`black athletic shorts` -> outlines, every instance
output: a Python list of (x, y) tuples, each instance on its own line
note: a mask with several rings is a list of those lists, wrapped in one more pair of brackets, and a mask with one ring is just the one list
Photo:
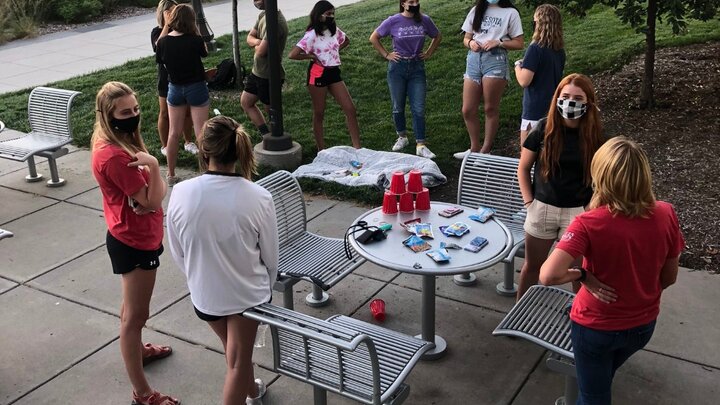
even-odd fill
[(108, 231), (106, 238), (106, 246), (112, 265), (114, 274), (123, 274), (128, 273), (136, 268), (140, 268), (146, 270), (154, 270), (158, 268), (160, 264), (159, 256), (163, 253), (164, 249), (162, 245), (156, 250), (152, 250), (148, 251), (136, 249), (125, 244), (117, 239)]
[(266, 105), (270, 105), (270, 99), (269, 80), (267, 79), (261, 78), (251, 73), (246, 77), (244, 91), (254, 95), (258, 97), (261, 102)]
[(209, 322), (217, 321), (222, 319), (226, 317), (227, 316), (217, 316), (204, 313), (199, 310), (194, 306), (193, 307), (195, 312), (198, 317), (199, 318), (204, 321)]
[(343, 81), (342, 80), (339, 66), (328, 67), (324, 67), (311, 61), (307, 71), (307, 86), (326, 87), (332, 84)]

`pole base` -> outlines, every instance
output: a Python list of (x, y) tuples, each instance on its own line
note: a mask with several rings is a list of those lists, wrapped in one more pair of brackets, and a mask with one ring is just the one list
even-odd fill
[(289, 134), (285, 133), (281, 136), (274, 136), (270, 134), (264, 135), (262, 143), (265, 150), (270, 151), (276, 152), (289, 150), (293, 147), (293, 143), (292, 138)]
[(293, 171), (299, 167), (302, 161), (302, 146), (296, 142), (291, 142), (292, 147), (286, 150), (278, 151), (274, 151), (268, 150), (264, 147), (264, 143), (257, 144), (254, 148), (254, 154), (258, 164), (284, 170)]
[(29, 175), (25, 176), (25, 181), (29, 183), (32, 183), (41, 181), (43, 179), (43, 175), (41, 174), (36, 174), (38, 175), (34, 176)]
[(321, 307), (326, 306), (329, 302), (329, 294), (323, 291), (322, 294), (322, 298), (320, 299), (316, 299), (313, 294), (313, 293), (308, 294), (306, 298), (306, 304), (311, 307)]
[(477, 283), (477, 279), (474, 273), (465, 273), (463, 274), (456, 275), (453, 277), (453, 281), (456, 285), (461, 286), (471, 286), (476, 284)]
[[(442, 358), (446, 354), (447, 350), (447, 343), (444, 338), (438, 335), (435, 335), (434, 340), (435, 347), (429, 350), (422, 355), (421, 360), (436, 360)], [(414, 336), (419, 339), (424, 339), (421, 334)]]
[(517, 284), (513, 283), (513, 285), (511, 289), (507, 289), (504, 282), (502, 282), (496, 285), (496, 291), (499, 295), (504, 296), (515, 296), (517, 293)]

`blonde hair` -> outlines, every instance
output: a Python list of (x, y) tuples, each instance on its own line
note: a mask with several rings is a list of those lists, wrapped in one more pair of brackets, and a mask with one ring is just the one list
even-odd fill
[(560, 11), (556, 6), (549, 4), (544, 4), (537, 7), (534, 14), (536, 21), (536, 26), (531, 40), (536, 43), (541, 47), (550, 48), (557, 51), (564, 48), (564, 44), (562, 22), (562, 17)]
[(123, 83), (111, 81), (103, 85), (96, 95), (95, 111), (96, 117), (91, 142), (92, 148), (95, 149), (100, 141), (116, 145), (122, 148), (133, 157), (138, 152), (148, 152), (140, 133), (140, 124), (132, 134), (128, 134), (121, 131), (114, 130), (110, 122), (112, 120), (117, 101), (121, 98), (130, 95), (135, 97), (134, 91), (127, 85)]
[(205, 122), (201, 131), (202, 134), (198, 142), (199, 150), (198, 158), (201, 170), (206, 171), (211, 160), (222, 165), (235, 164), (240, 175), (248, 180), (252, 180), (252, 175), (257, 173), (251, 138), (241, 125), (231, 118), (224, 116), (216, 116)]
[(164, 27), (165, 25), (164, 16), (164, 12), (174, 7), (178, 4), (175, 0), (160, 0), (157, 7), (156, 12), (156, 19), (159, 27)]
[(168, 25), (171, 30), (185, 34), (190, 34), (198, 36), (200, 35), (196, 23), (196, 15), (192, 7), (188, 4), (183, 3), (176, 6), (171, 13)]
[(638, 144), (623, 136), (619, 136), (610, 139), (598, 149), (592, 161), (591, 172), (594, 190), (589, 206), (593, 208), (606, 205), (612, 214), (622, 214), (629, 217), (647, 217), (654, 206), (656, 201), (652, 188), (652, 180), (649, 161), (645, 153)]

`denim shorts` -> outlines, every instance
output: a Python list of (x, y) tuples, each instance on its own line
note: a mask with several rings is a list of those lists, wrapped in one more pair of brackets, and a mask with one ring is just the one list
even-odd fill
[(180, 85), (169, 83), (167, 98), (167, 102), (169, 106), (179, 107), (188, 104), (194, 107), (201, 107), (209, 104), (209, 91), (205, 81), (188, 84)]
[(527, 208), (527, 214), (523, 229), (530, 235), (536, 238), (547, 240), (554, 239), (559, 239), (576, 216), (584, 212), (584, 206), (568, 208), (556, 207), (535, 199)]
[(468, 51), (466, 62), (466, 70), (463, 78), (470, 79), (481, 85), (481, 80), (486, 77), (493, 78), (498, 78), (508, 80), (510, 79), (507, 58), (507, 50), (495, 47), (489, 51), (478, 52)]

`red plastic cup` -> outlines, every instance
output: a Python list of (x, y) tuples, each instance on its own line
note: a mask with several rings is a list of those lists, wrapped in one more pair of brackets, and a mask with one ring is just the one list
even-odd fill
[(414, 210), (413, 194), (409, 193), (405, 193), (400, 196), (399, 209), (399, 211), (405, 213), (413, 212)]
[(385, 302), (381, 299), (373, 299), (370, 303), (370, 310), (373, 318), (379, 322), (384, 322), (386, 317), (385, 310)]
[(415, 210), (425, 211), (430, 210), (430, 201), (429, 190), (424, 187), (420, 193), (416, 194), (415, 205)]
[(414, 193), (419, 193), (423, 191), (422, 176), (422, 172), (418, 170), (410, 170), (409, 174), (407, 186), (407, 191)]
[(390, 190), (393, 194), (398, 195), (404, 194), (406, 192), (406, 188), (404, 176), (403, 172), (398, 171), (393, 173), (391, 179), (390, 186)]
[(383, 214), (394, 214), (398, 213), (398, 207), (397, 196), (392, 193), (388, 191), (385, 191), (383, 201), (382, 210)]

